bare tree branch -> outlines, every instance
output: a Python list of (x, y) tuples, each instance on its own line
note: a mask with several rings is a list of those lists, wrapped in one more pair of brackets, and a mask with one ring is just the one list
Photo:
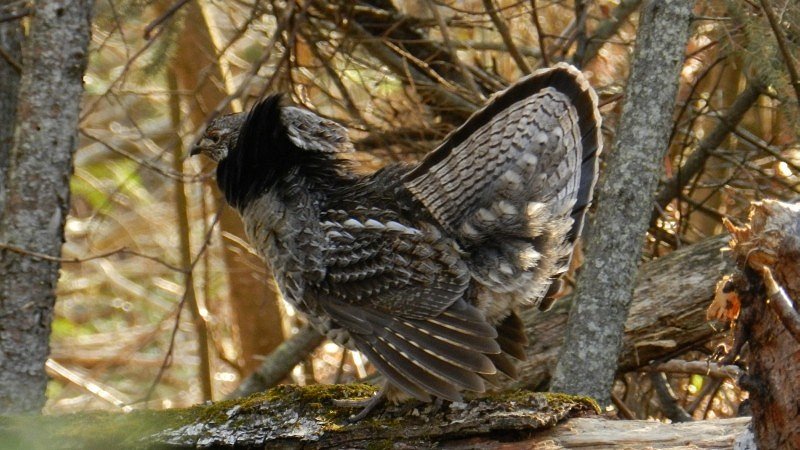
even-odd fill
[(792, 86), (795, 92), (796, 100), (800, 104), (800, 77), (793, 58), (788, 46), (786, 36), (777, 16), (768, 0), (760, 0), (761, 4), (777, 42), (780, 52), (790, 78)]

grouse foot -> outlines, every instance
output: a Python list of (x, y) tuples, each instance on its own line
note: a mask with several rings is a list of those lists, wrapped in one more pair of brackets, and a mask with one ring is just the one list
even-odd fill
[(348, 418), (348, 423), (356, 423), (368, 416), (374, 409), (382, 404), (387, 398), (388, 383), (385, 383), (377, 393), (371, 397), (366, 399), (334, 399), (333, 402), (336, 407), (363, 408), (358, 414), (353, 415)]

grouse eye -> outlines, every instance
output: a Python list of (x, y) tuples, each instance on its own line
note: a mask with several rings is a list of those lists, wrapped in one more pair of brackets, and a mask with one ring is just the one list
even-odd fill
[(220, 141), (222, 136), (221, 135), (218, 130), (213, 130), (208, 133), (208, 137), (214, 144), (218, 144)]

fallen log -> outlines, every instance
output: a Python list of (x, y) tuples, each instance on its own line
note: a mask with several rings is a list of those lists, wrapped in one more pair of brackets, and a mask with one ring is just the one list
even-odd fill
[(632, 450), (669, 449), (680, 449), (730, 450), (745, 431), (749, 422), (749, 417), (688, 422), (673, 424), (656, 421), (634, 420), (611, 420), (595, 418), (580, 418), (572, 419), (556, 427), (537, 434), (530, 442), (520, 441), (514, 448), (536, 450), (553, 450), (568, 449), (595, 450), (621, 449)]
[[(246, 398), (180, 410), (138, 411), (128, 414), (91, 413), (58, 417), (0, 417), (0, 448), (101, 448), (112, 443), (115, 448), (192, 447), (234, 446), (244, 448), (390, 448), (405, 445), (424, 449), (446, 444), (454, 448), (529, 448), (542, 449), (575, 448), (672, 448), (690, 443), (701, 443), (707, 448), (730, 448), (735, 437), (745, 430), (747, 418), (670, 425), (653, 422), (571, 418), (595, 413), (591, 401), (562, 395), (513, 391), (441, 407), (418, 404), (388, 406), (359, 423), (349, 424), (346, 420), (353, 411), (331, 406), (331, 399), (370, 395), (374, 389), (363, 385), (298, 387), (284, 386)], [(705, 321), (705, 310), (714, 294), (715, 281), (734, 266), (719, 252), (728, 239), (717, 236), (643, 265), (638, 278), (633, 307), (627, 325), (620, 364), (621, 370), (631, 370), (647, 364), (653, 359), (675, 354), (709, 339), (717, 332)], [(526, 311), (525, 318), (532, 343), (528, 351), (529, 360), (523, 364), (521, 381), (507, 383), (504, 388), (545, 385), (559, 349), (570, 303), (563, 298), (550, 312)]]
[[(721, 249), (727, 245), (728, 237), (722, 235), (709, 238), (642, 265), (638, 274), (630, 314), (626, 322), (621, 354), (619, 360), (619, 371), (626, 372), (647, 365), (650, 361), (677, 355), (690, 348), (708, 341), (724, 327), (713, 328), (706, 318), (706, 310), (713, 297), (717, 280), (734, 267), (733, 262), (722, 254)], [(567, 297), (558, 301), (552, 310), (543, 313), (537, 310), (526, 311), (523, 316), (531, 343), (526, 351), (529, 360), (522, 363), (520, 380), (508, 381), (504, 388), (526, 388), (541, 390), (548, 384), (551, 371), (557, 360), (563, 339), (572, 298)]]

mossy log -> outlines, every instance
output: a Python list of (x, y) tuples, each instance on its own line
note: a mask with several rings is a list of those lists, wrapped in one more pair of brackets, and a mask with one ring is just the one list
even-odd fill
[(568, 417), (596, 415), (598, 406), (590, 399), (562, 395), (517, 391), (438, 406), (413, 402), (397, 405), (387, 405), (360, 422), (348, 423), (352, 409), (332, 406), (332, 399), (368, 397), (375, 393), (375, 388), (365, 385), (316, 385), (306, 387), (282, 386), (243, 399), (231, 400), (184, 409), (157, 411), (136, 411), (128, 414), (110, 413), (89, 413), (60, 416), (8, 417), (0, 419), (0, 449), (116, 448), (356, 448), (392, 448), (400, 445), (429, 448), (446, 441), (476, 438), (518, 439), (538, 430), (552, 428)]
[(333, 407), (331, 399), (363, 397), (374, 393), (374, 388), (364, 385), (315, 386), (307, 387), (284, 386), (245, 398), (188, 408), (159, 411), (135, 411), (131, 413), (86, 413), (61, 416), (7, 417), (0, 419), (0, 449), (145, 449), (149, 448), (330, 449), (424, 449), (445, 447), (452, 449), (525, 449), (552, 450), (573, 448), (592, 449), (668, 449), (683, 448), (730, 449), (747, 426), (748, 418), (702, 421), (674, 425), (653, 421), (631, 421), (613, 420), (596, 416), (597, 406), (593, 401), (580, 397), (519, 391), (436, 407), (430, 404), (409, 403), (385, 407), (355, 425), (347, 422), (352, 410)]
[(596, 403), (588, 399), (563, 395), (519, 391), (473, 399), (465, 403), (447, 404), (439, 407), (429, 404), (410, 403), (386, 406), (360, 422), (351, 425), (347, 420), (353, 410), (333, 407), (332, 399), (362, 397), (374, 394), (374, 388), (364, 385), (318, 385), (309, 387), (283, 386), (245, 398), (181, 409), (158, 411), (136, 411), (129, 413), (84, 413), (59, 416), (0, 417), (0, 449), (145, 449), (149, 448), (328, 449), (424, 449), (444, 447), (454, 449), (529, 449), (552, 450), (572, 448), (595, 449), (664, 449), (685, 448), (730, 449), (749, 421), (745, 418), (695, 422), (673, 425), (651, 421), (630, 421), (612, 420), (599, 417)]

